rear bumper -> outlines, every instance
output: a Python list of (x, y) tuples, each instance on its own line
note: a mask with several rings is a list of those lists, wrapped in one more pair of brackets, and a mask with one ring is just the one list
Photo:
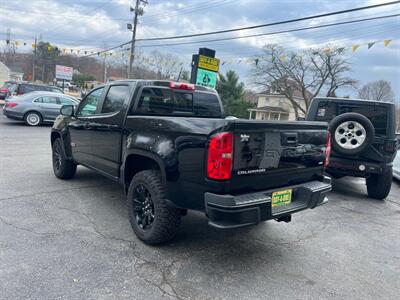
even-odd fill
[[(323, 181), (313, 181), (302, 184), (283, 187), (278, 189), (268, 190), (248, 194), (234, 195), (222, 195), (205, 192), (205, 204), (210, 226), (221, 229), (228, 229), (257, 224), (261, 222), (273, 219), (282, 220), (294, 213), (309, 208), (314, 208), (327, 202), (326, 194), (332, 189), (330, 178), (324, 177)], [(272, 207), (271, 201), (273, 191), (292, 189), (292, 202), (287, 205)]]
[(329, 173), (334, 173), (343, 175), (361, 177), (365, 177), (371, 174), (380, 174), (384, 172), (388, 167), (392, 166), (392, 164), (368, 162), (363, 161), (346, 159), (337, 157), (331, 157), (330, 160), (329, 165), (326, 171)]
[(23, 120), (23, 114), (19, 112), (15, 112), (11, 110), (5, 109), (3, 109), (3, 114), (7, 117), (11, 119), (19, 120)]

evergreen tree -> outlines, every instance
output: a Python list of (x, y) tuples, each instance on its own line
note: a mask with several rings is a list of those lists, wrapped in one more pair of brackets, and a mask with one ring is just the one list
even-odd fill
[(226, 72), (226, 75), (220, 74), (220, 79), (217, 84), (217, 90), (221, 98), (226, 116), (234, 116), (240, 118), (248, 118), (249, 112), (247, 110), (253, 106), (249, 102), (245, 101), (245, 91), (243, 82), (239, 82), (239, 78), (235, 71), (230, 70)]

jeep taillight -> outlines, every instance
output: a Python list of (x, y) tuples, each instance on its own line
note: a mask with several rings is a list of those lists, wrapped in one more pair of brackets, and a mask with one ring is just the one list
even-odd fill
[(396, 152), (397, 148), (397, 141), (395, 140), (391, 141), (387, 141), (385, 142), (384, 151), (389, 153), (393, 153)]
[(228, 132), (222, 132), (211, 136), (209, 143), (208, 149), (207, 170), (207, 177), (211, 179), (220, 180), (226, 180), (231, 178), (232, 167), (233, 157), (233, 134)]
[(327, 132), (326, 143), (325, 152), (324, 167), (327, 167), (329, 165), (329, 161), (331, 152), (331, 136), (330, 132)]

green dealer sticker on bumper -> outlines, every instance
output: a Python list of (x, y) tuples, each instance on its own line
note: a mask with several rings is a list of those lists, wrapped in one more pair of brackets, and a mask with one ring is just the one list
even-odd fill
[(272, 207), (273, 207), (290, 204), (292, 199), (292, 189), (289, 189), (285, 190), (279, 191), (272, 193)]

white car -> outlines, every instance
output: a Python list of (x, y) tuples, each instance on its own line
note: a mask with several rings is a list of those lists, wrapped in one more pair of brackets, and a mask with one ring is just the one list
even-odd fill
[(400, 150), (398, 150), (397, 153), (396, 157), (393, 163), (393, 177), (397, 179), (398, 180), (400, 180)]
[[(66, 81), (64, 83), (64, 88), (72, 88), (73, 86), (70, 82)], [(63, 87), (63, 83), (62, 81), (58, 81), (57, 84), (58, 87)]]

